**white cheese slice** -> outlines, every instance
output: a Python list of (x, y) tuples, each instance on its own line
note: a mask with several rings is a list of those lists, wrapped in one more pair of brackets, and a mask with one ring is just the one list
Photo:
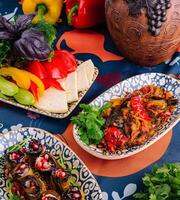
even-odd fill
[(68, 76), (65, 81), (65, 87), (67, 98), (67, 102), (70, 103), (78, 100), (78, 95), (77, 80), (77, 72), (76, 71), (69, 74), (68, 75)]
[(90, 85), (92, 83), (94, 74), (95, 72), (94, 64), (93, 64), (92, 60), (88, 59), (90, 60), (85, 61), (84, 63), (85, 69), (86, 67), (86, 72), (89, 84)]
[(59, 90), (53, 87), (51, 87), (46, 90), (45, 90), (43, 94), (39, 99), (39, 101), (35, 103), (35, 107), (36, 107), (42, 110), (54, 113), (64, 113), (68, 111), (68, 107), (66, 95), (66, 92), (64, 91)]
[(61, 85), (64, 89), (66, 93), (67, 98), (67, 102), (70, 103), (78, 100), (78, 96), (77, 83), (77, 72), (75, 72), (77, 71), (73, 72), (69, 74), (68, 74), (67, 78), (63, 79), (56, 80), (61, 84)]
[(78, 91), (83, 91), (89, 88), (89, 83), (87, 75), (86, 67), (86, 63), (84, 62), (78, 66), (77, 71), (77, 87)]

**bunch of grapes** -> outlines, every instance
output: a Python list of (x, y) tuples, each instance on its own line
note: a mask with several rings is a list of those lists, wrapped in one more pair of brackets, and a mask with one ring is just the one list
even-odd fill
[(171, 3), (170, 1), (172, 0), (156, 0), (152, 9), (148, 10), (147, 14), (148, 18), (149, 31), (150, 31), (153, 36), (156, 36), (160, 34), (160, 29), (162, 25), (167, 19), (166, 14), (167, 16), (167, 10), (171, 7)]

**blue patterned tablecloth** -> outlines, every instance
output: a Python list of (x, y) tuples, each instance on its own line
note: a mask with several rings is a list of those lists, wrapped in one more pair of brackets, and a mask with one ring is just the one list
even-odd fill
[[(131, 76), (143, 73), (150, 72), (159, 72), (167, 74), (171, 74), (180, 75), (180, 53), (176, 53), (170, 60), (157, 66), (152, 67), (148, 67), (136, 65), (130, 62), (125, 59), (118, 61), (111, 61), (103, 62), (98, 56), (91, 54), (85, 53), (87, 54), (76, 54), (76, 58), (82, 60), (92, 59), (95, 65), (98, 66), (100, 74), (97, 81), (93, 85), (85, 96), (82, 101), (87, 103), (89, 102), (108, 88), (114, 84)], [(49, 118), (30, 112), (2, 103), (0, 103), (0, 132), (5, 133), (10, 130), (19, 128), (23, 126), (38, 127), (46, 130), (52, 133), (62, 133), (66, 128), (70, 121), (70, 117), (78, 113), (79, 109), (78, 106), (75, 110), (68, 118), (62, 120)], [(118, 200), (122, 199), (124, 189), (128, 184), (132, 183), (138, 186), (138, 190), (141, 186), (141, 178), (145, 172), (149, 172), (153, 165), (150, 166), (141, 171), (129, 176), (113, 178), (96, 176), (97, 179), (104, 193), (104, 200)], [(160, 165), (167, 162), (175, 162), (180, 161), (180, 135), (179, 137), (180, 129), (180, 124), (177, 124), (173, 131), (173, 136), (170, 144), (166, 153), (156, 162)], [(4, 15), (8, 18), (15, 13), (21, 13), (21, 6), (19, 5), (17, 0), (0, 0), (0, 14)], [(106, 27), (104, 25), (92, 30), (103, 34), (105, 37), (105, 43), (104, 48), (110, 52), (117, 54), (119, 53), (116, 48), (111, 39)], [(66, 22), (59, 24), (58, 29), (58, 39), (65, 31), (69, 31), (72, 29), (66, 25)], [(64, 41), (61, 45), (62, 48), (68, 49), (68, 47)], [(106, 77), (106, 82), (105, 84), (102, 77)], [(128, 197), (124, 199), (131, 199), (131, 197)]]

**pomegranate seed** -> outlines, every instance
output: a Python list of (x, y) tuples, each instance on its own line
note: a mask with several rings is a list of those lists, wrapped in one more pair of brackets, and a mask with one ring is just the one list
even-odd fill
[(66, 174), (66, 173), (61, 170), (62, 169), (57, 169), (59, 170), (56, 170), (56, 176), (60, 178), (64, 178)]
[(10, 156), (10, 159), (13, 160), (18, 160), (20, 157), (21, 156), (16, 153), (12, 153)]
[(23, 170), (27, 167), (25, 166), (27, 165), (23, 164), (21, 165), (20, 166), (20, 170)]
[(43, 165), (44, 170), (45, 169), (49, 169), (51, 166), (52, 165), (48, 162), (44, 162)]
[(40, 149), (39, 148), (38, 144), (34, 143), (33, 142), (32, 146), (34, 150)]
[(35, 168), (40, 169), (42, 168), (42, 162), (40, 161), (38, 162), (36, 162), (35, 167)]
[(74, 193), (73, 196), (73, 198), (80, 198), (82, 196), (80, 194), (76, 193)]
[(47, 161), (49, 159), (49, 155), (47, 154), (46, 153), (44, 157)]
[(48, 197), (44, 196), (43, 198), (42, 196), (42, 200), (48, 200)]

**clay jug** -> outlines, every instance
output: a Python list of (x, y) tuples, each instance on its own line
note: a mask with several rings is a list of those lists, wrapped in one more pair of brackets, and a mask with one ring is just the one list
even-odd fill
[[(150, 66), (158, 64), (170, 58), (180, 46), (180, 0), (127, 0), (106, 0), (105, 7), (106, 19), (108, 28), (113, 40), (117, 46), (119, 50), (125, 57), (134, 62), (141, 65), (146, 66)], [(154, 1), (154, 6), (151, 14), (148, 9), (147, 5), (138, 10), (133, 3), (133, 1), (137, 3), (138, 2), (148, 2), (153, 3)], [(168, 2), (170, 3), (167, 9), (161, 6), (165, 5), (156, 2)], [(153, 22), (156, 26), (152, 26)], [(153, 12), (156, 15), (152, 16)], [(154, 22), (152, 21), (154, 16)], [(158, 15), (160, 17), (157, 19)], [(158, 10), (160, 7), (160, 11)]]

